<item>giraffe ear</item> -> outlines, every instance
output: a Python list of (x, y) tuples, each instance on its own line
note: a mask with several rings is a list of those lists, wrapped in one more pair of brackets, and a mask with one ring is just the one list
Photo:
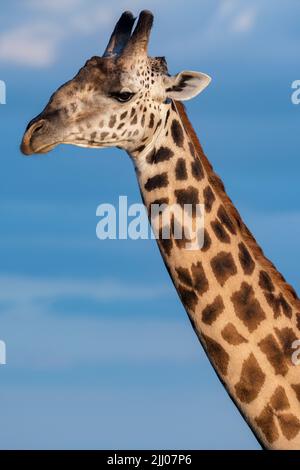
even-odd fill
[(201, 92), (208, 86), (211, 81), (211, 77), (205, 74), (200, 72), (190, 71), (183, 71), (174, 76), (167, 77), (166, 84), (166, 93), (169, 98), (181, 101), (189, 100), (197, 95)]

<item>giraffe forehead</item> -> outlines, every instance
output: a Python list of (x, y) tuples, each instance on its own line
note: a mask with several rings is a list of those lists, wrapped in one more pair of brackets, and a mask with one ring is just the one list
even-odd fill
[(62, 105), (66, 105), (71, 101), (78, 98), (88, 102), (97, 96), (106, 95), (113, 91), (119, 91), (128, 89), (135, 93), (143, 93), (144, 91), (149, 99), (151, 92), (160, 100), (163, 99), (164, 91), (164, 78), (168, 73), (166, 61), (164, 57), (149, 57), (145, 56), (139, 57), (104, 57), (92, 56), (79, 71), (74, 78), (59, 88), (52, 96), (48, 104), (50, 109), (58, 107)]
[(162, 88), (164, 83), (164, 78), (168, 73), (166, 61), (164, 57), (147, 57), (144, 56), (131, 58), (122, 57), (116, 61), (116, 68), (119, 69), (119, 77), (122, 85), (133, 87), (133, 91), (146, 90), (158, 90)]
[(127, 89), (135, 93), (145, 90), (146, 91), (151, 89), (158, 88), (164, 83), (156, 61), (138, 61), (129, 63), (109, 62), (103, 65), (103, 61), (100, 60), (90, 59), (74, 78), (59, 88), (52, 96), (49, 104), (56, 105), (58, 101), (66, 102), (69, 98), (94, 96), (95, 93), (100, 95), (115, 91), (119, 91)]

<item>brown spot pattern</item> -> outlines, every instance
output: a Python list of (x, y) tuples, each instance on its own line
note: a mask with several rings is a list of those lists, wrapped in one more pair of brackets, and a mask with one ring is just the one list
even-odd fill
[(259, 285), (262, 289), (267, 291), (270, 292), (274, 291), (275, 288), (270, 276), (269, 275), (266, 271), (260, 271), (259, 276)]
[(153, 113), (151, 113), (150, 116), (149, 124), (149, 128), (153, 128), (154, 124), (154, 119), (155, 117)]
[(275, 421), (273, 413), (270, 407), (266, 406), (258, 417), (254, 418), (257, 425), (261, 430), (266, 438), (268, 442), (272, 444), (274, 442), (279, 438), (279, 434)]
[(135, 125), (137, 122), (137, 115), (136, 113), (130, 123), (130, 125)]
[(198, 181), (202, 180), (204, 177), (204, 173), (202, 165), (199, 160), (193, 160), (195, 161), (191, 162), (191, 168), (192, 176)]
[(233, 259), (232, 254), (222, 251), (212, 258), (210, 263), (215, 276), (220, 285), (223, 287), (225, 283), (229, 278), (237, 273), (237, 269)]
[(248, 329), (251, 334), (266, 317), (264, 312), (255, 296), (253, 288), (247, 282), (242, 282), (240, 290), (234, 293), (231, 298), (237, 316), (244, 324)]
[(274, 317), (275, 319), (279, 317), (281, 315), (280, 310), (279, 299), (271, 292), (264, 292), (265, 297), (267, 302), (272, 309), (274, 313)]
[(215, 196), (210, 186), (207, 186), (204, 190), (203, 192), (204, 202), (206, 212), (210, 213), (214, 202), (215, 200)]
[(283, 387), (282, 386), (278, 386), (275, 391), (271, 398), (270, 403), (273, 409), (277, 411), (281, 411), (289, 408), (289, 402), (285, 391)]
[(287, 302), (281, 293), (277, 296), (272, 292), (269, 292), (265, 291), (264, 293), (266, 300), (269, 305), (273, 310), (275, 319), (279, 317), (281, 315), (281, 311), (286, 317), (291, 318), (292, 316), (292, 309), (290, 305)]
[(279, 302), (282, 309), (283, 313), (287, 318), (291, 318), (292, 316), (292, 309), (291, 307), (281, 293), (280, 295), (279, 293)]
[(178, 277), (179, 281), (191, 287), (193, 286), (193, 281), (190, 274), (189, 270), (186, 268), (181, 267), (177, 267), (176, 270)]
[(211, 222), (211, 226), (215, 234), (219, 241), (220, 241), (223, 243), (230, 243), (230, 237), (226, 231), (223, 227), (221, 223), (217, 220)]
[(269, 362), (273, 367), (276, 375), (280, 374), (280, 375), (284, 376), (288, 372), (288, 368), (286, 362), (285, 357), (280, 347), (275, 338), (271, 333), (258, 343), (258, 345), (262, 351), (266, 356)]
[(292, 414), (290, 413), (286, 413), (278, 416), (279, 425), (283, 434), (286, 438), (286, 439), (291, 440), (296, 437), (299, 432), (300, 428), (300, 422), (298, 418)]
[(113, 128), (116, 123), (117, 117), (116, 119), (116, 115), (112, 115), (110, 118), (109, 123), (109, 127), (112, 128)]
[(280, 329), (279, 328), (275, 328), (275, 333), (281, 345), (283, 352), (283, 353), (288, 361), (292, 364), (291, 362), (291, 358), (294, 351), (292, 347), (292, 343), (296, 340), (298, 339), (294, 332), (291, 328), (287, 327)]
[[(207, 230), (208, 229), (204, 229), (204, 241), (202, 249), (203, 253), (204, 252), (208, 251), (211, 245), (211, 239)], [(300, 323), (300, 318), (299, 320), (299, 325)]]
[(202, 321), (206, 324), (211, 325), (218, 317), (224, 310), (225, 307), (222, 299), (220, 295), (218, 295), (212, 303), (207, 305), (203, 310), (202, 313)]
[(175, 194), (177, 201), (183, 208), (185, 204), (190, 204), (194, 206), (199, 203), (198, 194), (198, 190), (195, 188), (191, 186), (190, 185), (187, 189), (183, 189), (175, 190)]
[(218, 342), (211, 338), (205, 335), (203, 335), (203, 337), (207, 350), (209, 356), (212, 360), (215, 366), (219, 373), (223, 374), (221, 375), (226, 375), (227, 373), (229, 361), (229, 356), (227, 352), (225, 350)]
[(221, 205), (218, 210), (217, 214), (222, 224), (228, 229), (231, 234), (236, 234), (236, 229), (224, 206), (222, 205)]
[(174, 152), (170, 149), (168, 147), (162, 146), (156, 151), (152, 152), (146, 157), (146, 161), (151, 164), (154, 164), (166, 161), (170, 159), (174, 156)]
[(191, 272), (192, 272), (194, 286), (198, 293), (202, 295), (204, 293), (208, 290), (209, 286), (208, 280), (207, 279), (201, 262), (197, 262), (197, 264), (192, 264), (191, 268)]
[(242, 242), (238, 244), (239, 251), (239, 255), (238, 253), (240, 263), (245, 275), (250, 275), (254, 272), (255, 264), (246, 246), (243, 242)]
[(186, 180), (188, 176), (187, 172), (186, 163), (184, 158), (179, 158), (176, 163), (175, 171), (175, 175), (177, 180)]
[(150, 192), (151, 191), (160, 188), (168, 186), (168, 176), (166, 172), (164, 173), (162, 173), (149, 178), (148, 179), (144, 186), (146, 190)]
[(171, 132), (174, 142), (177, 146), (182, 148), (183, 147), (183, 143), (184, 137), (182, 128), (179, 122), (180, 121), (178, 121), (174, 119), (172, 122), (171, 127)]
[(177, 288), (178, 292), (183, 303), (186, 308), (192, 311), (194, 311), (197, 304), (198, 300), (197, 296), (193, 290), (188, 289), (180, 284)]
[(278, 386), (270, 399), (270, 403), (266, 405), (259, 417), (256, 420), (257, 425), (261, 428), (268, 441), (271, 443), (278, 439), (279, 435), (278, 429), (276, 425), (276, 419), (282, 433), (287, 440), (290, 440), (296, 437), (300, 430), (300, 422), (298, 418), (291, 413), (284, 412), (291, 407), (290, 406), (285, 390), (282, 386)]
[(246, 343), (247, 341), (237, 330), (233, 323), (228, 323), (224, 328), (221, 333), (224, 340), (228, 342), (230, 344), (236, 346), (243, 343)]
[(241, 402), (249, 404), (256, 399), (265, 381), (265, 375), (259, 365), (253, 353), (250, 353), (249, 357), (243, 362), (241, 374), (239, 382), (235, 386), (236, 393), (238, 398)]

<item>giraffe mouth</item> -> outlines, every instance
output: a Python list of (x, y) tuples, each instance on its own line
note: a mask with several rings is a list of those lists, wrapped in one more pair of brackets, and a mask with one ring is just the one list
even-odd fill
[(23, 142), (21, 145), (21, 150), (23, 154), (27, 156), (31, 156), (37, 154), (44, 154), (48, 153), (54, 149), (58, 144), (58, 143), (53, 144), (49, 144), (41, 146), (37, 148), (33, 148), (25, 143)]
[(39, 154), (44, 154), (49, 152), (53, 150), (59, 143), (54, 143), (56, 144), (48, 144), (41, 147), (35, 150), (34, 149), (34, 153)]
[(37, 154), (45, 154), (50, 152), (59, 145), (63, 144), (64, 145), (72, 145), (83, 148), (100, 148), (112, 146), (115, 146), (115, 142), (111, 142), (97, 143), (92, 144), (87, 142), (81, 141), (61, 141), (50, 144), (46, 144), (37, 148), (32, 148), (31, 146), (27, 146), (23, 145), (21, 147), (22, 153), (28, 156), (34, 155)]

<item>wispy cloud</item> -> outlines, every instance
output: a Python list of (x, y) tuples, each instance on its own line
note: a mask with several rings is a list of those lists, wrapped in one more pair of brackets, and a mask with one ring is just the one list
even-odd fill
[(255, 0), (251, 7), (245, 5), (245, 2), (238, 0), (220, 0), (217, 8), (213, 10), (207, 22), (206, 27), (201, 33), (208, 39), (211, 39), (212, 43), (215, 41), (227, 41), (230, 37), (230, 35), (235, 35), (241, 33), (248, 32), (254, 28), (259, 6)]
[(24, 13), (31, 11), (30, 17), (30, 21), (25, 21), (22, 26), (14, 26), (0, 34), (0, 60), (4, 62), (11, 63), (21, 66), (39, 67), (38, 68), (51, 66), (57, 60), (60, 49), (64, 41), (79, 34), (93, 34), (96, 30), (109, 24), (114, 17), (112, 4), (98, 4), (93, 2), (89, 5), (81, 0), (62, 0), (46, 1), (40, 2), (36, 0), (31, 0), (22, 8), (25, 8)]
[[(136, 11), (141, 8), (137, 1), (130, 0), (125, 4), (120, 0), (113, 4), (107, 0), (100, 3), (96, 1), (87, 2), (83, 0), (30, 0), (22, 6), (25, 20), (21, 26), (14, 26), (0, 34), (0, 60), (21, 66), (40, 67), (48, 67), (57, 61), (60, 51), (69, 38), (76, 39), (78, 35), (90, 35), (113, 24), (115, 18), (125, 8), (130, 8)], [(209, 14), (205, 4), (191, 6), (195, 8), (202, 7), (203, 15), (207, 17), (204, 28), (200, 28), (195, 39), (193, 31), (186, 31), (184, 43), (185, 45), (194, 40), (208, 48), (216, 42), (221, 43), (227, 40), (229, 34), (238, 34), (248, 32), (254, 28), (258, 6), (256, 1), (251, 7), (247, 6), (240, 0), (221, 0)], [(149, 7), (161, 12), (162, 17), (166, 16), (165, 6), (159, 4), (158, 0), (150, 0)], [(189, 12), (186, 12), (186, 25), (189, 20)], [(176, 16), (175, 19), (174, 30), (176, 30)]]
[(0, 36), (0, 60), (6, 62), (24, 66), (44, 67), (53, 64), (57, 56), (57, 49), (60, 42), (64, 36), (64, 32), (51, 23), (41, 22), (37, 24), (29, 24), (3, 32)]
[[(197, 357), (198, 345), (196, 338), (183, 317), (177, 319), (167, 318), (162, 310), (161, 315), (148, 316), (142, 310), (138, 316), (105, 314), (109, 301), (110, 309), (119, 302), (124, 306), (129, 301), (145, 301), (165, 298), (170, 295), (171, 288), (162, 286), (147, 286), (140, 284), (127, 284), (115, 281), (106, 281), (62, 279), (38, 279), (23, 277), (14, 277), (0, 276), (1, 334), (7, 345), (10, 366), (15, 368), (39, 370), (52, 370), (56, 372), (62, 369), (78, 366), (89, 367), (99, 364), (115, 363), (139, 363), (147, 361), (181, 361), (190, 360)], [(56, 312), (54, 307), (50, 308), (52, 302), (61, 298), (70, 298), (76, 305), (76, 299), (82, 298), (86, 300), (85, 315), (62, 315)], [(90, 299), (107, 302), (99, 307), (99, 315), (89, 315), (89, 303)]]
[(20, 315), (17, 322), (15, 315), (1, 322), (1, 337), (5, 340), (7, 348), (7, 362), (10, 367), (28, 370), (50, 370), (57, 372), (63, 369), (78, 367), (93, 367), (97, 365), (122, 364), (136, 364), (155, 363), (159, 361), (179, 362), (197, 360), (201, 354), (201, 349), (197, 339), (187, 321), (181, 321), (143, 318), (142, 314), (139, 318), (106, 316), (66, 317), (60, 317), (56, 315), (49, 316), (39, 309), (39, 313), (32, 317), (25, 307), (22, 316)]
[(249, 32), (254, 28), (256, 20), (257, 14), (257, 9), (252, 7), (250, 8), (246, 8), (233, 18), (231, 25), (231, 28), (232, 32), (237, 33), (244, 33)]
[[(271, 9), (267, 0), (254, 0), (250, 3), (243, 0), (216, 0), (212, 3), (205, 0), (190, 0), (188, 9), (180, 0), (174, 0), (172, 13), (170, 16), (169, 3), (156, 0), (148, 0), (147, 8), (154, 10), (158, 28), (152, 38), (151, 45), (157, 55), (163, 53), (174, 60), (179, 56), (194, 58), (196, 54), (211, 56), (213, 52), (217, 57), (240, 53), (259, 54), (263, 57), (278, 53), (283, 47), (286, 55), (293, 57), (298, 46), (297, 41), (290, 32), (297, 27), (293, 24), (300, 6), (295, 6), (295, 15), (291, 15), (288, 8), (278, 0), (274, 0)], [(0, 42), (1, 48), (0, 61), (13, 63), (19, 66), (49, 67), (59, 60), (60, 54), (65, 56), (74, 50), (70, 44), (80, 45), (80, 38), (98, 33), (103, 35), (103, 41), (108, 37), (116, 19), (124, 9), (130, 9), (137, 15), (142, 5), (136, 0), (118, 0), (114, 2), (107, 0), (91, 0), (87, 2), (83, 0), (29, 0), (21, 5), (22, 22), (18, 29), (18, 21), (12, 22), (10, 26), (0, 34)], [(42, 26), (46, 20), (52, 26), (53, 34), (49, 31), (45, 34)], [(281, 17), (285, 18), (280, 25), (276, 38), (272, 33)], [(232, 48), (232, 44), (238, 37), (242, 40)], [(165, 50), (160, 49), (163, 40)], [(54, 33), (59, 29), (59, 34)], [(251, 34), (255, 31), (256, 35)]]
[[(200, 24), (194, 21), (191, 14), (188, 11), (185, 23), (190, 25), (185, 34), (183, 41), (182, 34), (172, 39), (171, 51), (182, 54), (186, 54), (186, 51), (192, 51), (202, 57), (211, 56), (212, 52), (218, 57), (228, 55), (229, 49), (232, 50), (231, 44), (237, 37), (250, 33), (255, 29), (257, 17), (260, 10), (260, 3), (256, 0), (253, 1), (251, 7), (242, 0), (218, 0), (213, 7), (208, 8), (206, 3), (202, 6)], [(239, 43), (236, 43), (236, 47), (235, 51), (239, 50)], [(198, 4), (194, 5), (194, 9), (201, 8)]]
[(62, 298), (85, 298), (89, 300), (105, 301), (110, 300), (120, 301), (137, 300), (146, 300), (159, 298), (168, 296), (171, 291), (169, 286), (154, 285), (148, 286), (137, 283), (128, 284), (115, 280), (108, 279), (96, 280), (81, 280), (69, 278), (42, 278), (44, 279), (37, 278), (0, 275), (0, 301), (15, 307), (15, 305), (31, 305), (40, 304), (41, 301), (48, 302)]
[(68, 11), (76, 9), (84, 3), (83, 0), (42, 0), (44, 1), (38, 0), (27, 0), (27, 2), (28, 6), (34, 9), (39, 11), (50, 12)]
[(81, 14), (76, 14), (70, 17), (69, 28), (70, 26), (70, 35), (75, 34), (91, 34), (98, 30), (111, 24), (113, 29), (113, 23), (115, 16), (113, 9), (110, 5), (102, 5), (92, 9), (93, 10), (84, 9)]

